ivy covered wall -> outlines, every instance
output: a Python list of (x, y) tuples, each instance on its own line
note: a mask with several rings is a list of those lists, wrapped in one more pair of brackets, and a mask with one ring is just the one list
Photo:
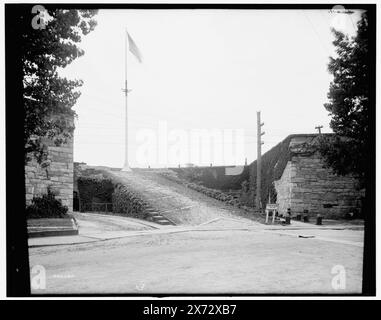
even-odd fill
[(78, 177), (77, 182), (78, 191), (79, 195), (80, 209), (82, 212), (87, 211), (92, 211), (92, 203), (112, 203), (112, 195), (114, 191), (114, 187), (113, 182), (109, 179), (101, 177), (91, 176), (81, 176), (83, 177)]
[[(276, 202), (277, 196), (274, 186), (274, 181), (280, 179), (287, 164), (290, 158), (289, 145), (293, 136), (291, 135), (285, 139), (270, 150), (262, 155), (261, 190), (261, 201), (263, 207), (268, 202), (270, 193), (271, 198), (271, 202)], [(241, 199), (246, 205), (253, 206), (256, 198), (257, 172), (257, 161), (255, 160), (249, 167), (249, 189), (247, 192), (243, 192)]]

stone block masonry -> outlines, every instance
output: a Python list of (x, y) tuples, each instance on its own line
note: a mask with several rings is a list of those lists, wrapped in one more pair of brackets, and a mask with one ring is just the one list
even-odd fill
[(297, 146), (300, 142), (291, 141), (290, 148), (292, 155), (280, 179), (275, 181), (274, 184), (277, 194), (277, 202), (279, 206), (279, 212), (283, 214), (287, 212), (287, 208), (291, 208), (292, 215), (303, 214), (304, 210), (308, 210), (308, 215), (313, 216), (320, 214), (324, 217), (329, 218), (343, 217), (347, 213), (353, 212), (361, 209), (361, 199), (364, 195), (363, 190), (358, 190), (358, 181), (351, 176), (339, 176), (333, 173), (331, 169), (324, 167), (324, 162), (318, 152), (305, 152), (306, 150)]
[(26, 205), (30, 204), (33, 197), (42, 195), (47, 193), (48, 188), (56, 194), (56, 198), (62, 202), (62, 204), (68, 207), (68, 212), (71, 213), (73, 209), (73, 142), (71, 139), (68, 143), (58, 147), (53, 144), (53, 142), (49, 140), (44, 140), (48, 146), (48, 161), (50, 164), (46, 167), (41, 167), (36, 160), (30, 161), (25, 167)]

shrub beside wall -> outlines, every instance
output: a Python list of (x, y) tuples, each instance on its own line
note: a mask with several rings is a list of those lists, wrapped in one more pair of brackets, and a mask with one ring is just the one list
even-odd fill
[(88, 210), (93, 202), (108, 203), (112, 203), (112, 194), (114, 190), (114, 186), (111, 180), (101, 177), (81, 176), (83, 177), (78, 177), (77, 181), (80, 198), (81, 211)]
[(31, 204), (26, 207), (26, 214), (28, 219), (47, 218), (65, 218), (69, 217), (68, 213), (68, 207), (62, 205), (61, 201), (57, 199), (54, 193), (49, 189), (47, 193), (39, 197), (34, 197)]

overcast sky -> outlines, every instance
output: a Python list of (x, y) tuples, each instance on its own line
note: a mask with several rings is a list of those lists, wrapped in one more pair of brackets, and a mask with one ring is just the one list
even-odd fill
[[(122, 166), (124, 162), (124, 117), (125, 107), (122, 89), (124, 85), (124, 30), (127, 29), (142, 53), (144, 62), (139, 63), (132, 54), (128, 53), (128, 82), (130, 91), (128, 100), (129, 128), (129, 163), (133, 167), (149, 165), (153, 167), (167, 165), (153, 158), (144, 164), (136, 158), (142, 143), (139, 139), (148, 129), (160, 136), (159, 127), (167, 126), (167, 131), (182, 130), (186, 133), (196, 129), (243, 130), (245, 135), (244, 154), (239, 162), (243, 163), (246, 156), (249, 163), (256, 159), (256, 111), (261, 111), (264, 135), (263, 154), (290, 134), (301, 133), (316, 133), (315, 125), (324, 125), (322, 132), (329, 132), (329, 116), (323, 105), (327, 100), (327, 93), (332, 76), (327, 71), (328, 57), (334, 53), (330, 28), (334, 26), (350, 34), (354, 34), (359, 12), (350, 16), (321, 10), (121, 10), (101, 10), (96, 17), (98, 24), (95, 30), (84, 38), (80, 45), (85, 51), (85, 55), (75, 61), (63, 71), (63, 75), (84, 80), (82, 95), (75, 108), (78, 115), (74, 139), (74, 160), (94, 165)], [(226, 158), (215, 157), (198, 164), (229, 165)], [(193, 151), (189, 145), (183, 144), (191, 155)], [(234, 144), (234, 142), (224, 140), (225, 145)]]

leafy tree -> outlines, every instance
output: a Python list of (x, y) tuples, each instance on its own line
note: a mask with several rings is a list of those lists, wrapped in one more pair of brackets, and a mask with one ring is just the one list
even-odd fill
[[(65, 67), (78, 57), (82, 56), (85, 52), (77, 46), (83, 37), (95, 28), (96, 22), (93, 18), (97, 10), (65, 10), (46, 6), (39, 20), (36, 14), (31, 14), (31, 6), (24, 8), (20, 8), (17, 23), (20, 40), (21, 61), (23, 76), (23, 102), (25, 114), (24, 133), (25, 154), (24, 161), (29, 161), (32, 154), (41, 164), (46, 158), (46, 146), (44, 142), (46, 137), (52, 140), (57, 146), (67, 142), (68, 138), (72, 136), (74, 128), (72, 120), (76, 113), (72, 109), (80, 94), (77, 90), (83, 83), (79, 80), (69, 80), (59, 75), (59, 69)], [(37, 23), (37, 29), (30, 23), (34, 18)]]
[(336, 57), (330, 57), (330, 61), (328, 65), (328, 70), (334, 76), (333, 80), (330, 84), (328, 95), (329, 102), (324, 105), (332, 117), (330, 125), (334, 133), (333, 137), (321, 137), (321, 141), (319, 149), (324, 158), (327, 165), (333, 168), (336, 173), (341, 175), (352, 174), (358, 178), (363, 185), (365, 176), (369, 163), (369, 109), (371, 106), (369, 104), (369, 64), (368, 41), (369, 37), (368, 30), (368, 19), (366, 13), (363, 13), (361, 18), (357, 25), (358, 30), (355, 37), (348, 37), (339, 31), (331, 29), (335, 36), (333, 43), (336, 47)]

